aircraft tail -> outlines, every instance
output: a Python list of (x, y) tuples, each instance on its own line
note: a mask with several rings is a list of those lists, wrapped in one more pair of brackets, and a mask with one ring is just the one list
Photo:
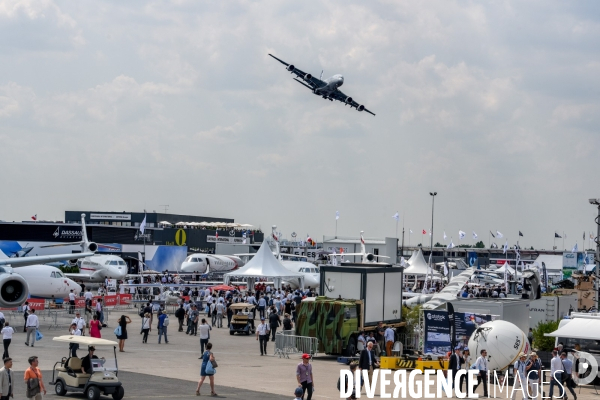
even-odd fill
[(364, 236), (363, 237), (364, 231), (361, 231), (360, 234), (361, 252), (361, 253), (366, 255), (367, 254), (365, 245)]

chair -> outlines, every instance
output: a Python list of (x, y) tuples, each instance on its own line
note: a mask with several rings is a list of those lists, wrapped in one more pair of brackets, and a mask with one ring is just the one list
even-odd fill
[(393, 346), (392, 350), (392, 354), (398, 356), (399, 356), (403, 354), (403, 345), (400, 341), (396, 341)]

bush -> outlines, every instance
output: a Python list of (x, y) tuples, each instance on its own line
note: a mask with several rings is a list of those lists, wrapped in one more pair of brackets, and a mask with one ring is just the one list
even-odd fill
[(421, 311), (422, 305), (417, 305), (412, 307), (403, 306), (402, 309), (402, 314), (407, 324), (407, 327), (412, 327), (410, 328), (417, 326), (419, 322), (419, 316)]
[(553, 321), (549, 322), (540, 322), (533, 330), (533, 347), (540, 351), (552, 351), (555, 346), (555, 337), (550, 337), (544, 336), (544, 333), (549, 333), (553, 332), (557, 330), (559, 326), (559, 321)]

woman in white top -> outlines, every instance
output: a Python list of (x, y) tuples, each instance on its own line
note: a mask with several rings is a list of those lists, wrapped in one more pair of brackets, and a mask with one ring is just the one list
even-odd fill
[(142, 319), (142, 327), (143, 339), (143, 343), (147, 343), (148, 334), (150, 330), (151, 324), (151, 317), (150, 313), (145, 313), (143, 318)]
[[(461, 392), (465, 393), (463, 390), (463, 383), (467, 381), (468, 377), (468, 372), (470, 368), (471, 364), (471, 359), (470, 352), (468, 348), (469, 347), (464, 347), (463, 354), (463, 361), (464, 359), (463, 367), (467, 372), (466, 374), (461, 376), (460, 381), (460, 388)], [(467, 385), (467, 390), (468, 388), (468, 383)]]
[(3, 359), (8, 358), (9, 356), (8, 348), (11, 342), (13, 333), (14, 333), (14, 329), (13, 328), (9, 326), (9, 322), (5, 322), (4, 326), (1, 331), (1, 332), (3, 336), (3, 342), (4, 348)]

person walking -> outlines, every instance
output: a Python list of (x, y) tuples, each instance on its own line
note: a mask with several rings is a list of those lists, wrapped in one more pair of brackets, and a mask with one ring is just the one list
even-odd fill
[[(32, 308), (30, 314), (28, 315), (26, 324), (27, 330), (27, 335), (25, 344), (28, 346), (34, 347), (35, 342), (36, 338), (36, 331), (39, 327), (39, 319), (35, 313), (35, 309)], [(32, 340), (30, 346), (30, 336), (33, 336)]]
[(218, 328), (222, 328), (223, 322), (223, 315), (225, 310), (225, 306), (222, 300), (222, 298), (219, 298), (219, 301), (215, 307), (217, 315), (216, 317), (217, 325)]
[(267, 355), (267, 343), (269, 339), (269, 326), (265, 322), (265, 318), (261, 316), (261, 323), (257, 326), (256, 331), (256, 338), (259, 342), (261, 356)]
[(7, 321), (2, 329), (1, 332), (3, 336), (3, 346), (4, 348), (3, 359), (9, 357), (9, 354), (8, 349), (11, 343), (12, 339), (12, 335), (15, 333), (13, 328), (9, 326), (9, 322)]
[(463, 361), (464, 361), (462, 369), (466, 370), (465, 375), (462, 375), (460, 379), (460, 390), (462, 393), (466, 393), (463, 391), (463, 384), (467, 383), (468, 385), (468, 372), (471, 366), (471, 359), (470, 352), (468, 347), (464, 347), (463, 354)]
[(100, 332), (101, 328), (101, 324), (98, 318), (98, 314), (94, 314), (92, 318), (92, 321), (90, 321), (90, 336), (93, 337), (97, 338), (101, 338), (101, 334)]
[(214, 388), (214, 374), (207, 374), (206, 369), (208, 363), (211, 362), (211, 363), (215, 361), (214, 355), (211, 350), (212, 350), (212, 343), (206, 343), (206, 349), (203, 353), (202, 357), (202, 361), (200, 375), (201, 377), (198, 383), (196, 391), (196, 395), (200, 397), (200, 391), (201, 387), (205, 379), (208, 375), (211, 391), (211, 396), (215, 397), (218, 396)]
[(230, 328), (231, 322), (233, 315), (233, 311), (231, 307), (232, 303), (232, 302), (230, 299), (227, 303), (226, 308), (227, 322), (228, 320), (227, 327), (228, 328)]
[(314, 387), (314, 381), (313, 376), (312, 365), (309, 363), (310, 359), (310, 355), (306, 353), (302, 355), (302, 362), (298, 364), (296, 372), (298, 387), (302, 389), (302, 399), (304, 399), (304, 394), (307, 393), (307, 400), (311, 400)]
[[(452, 383), (452, 389), (457, 388), (456, 381), (456, 377), (457, 373), (461, 368), (461, 364), (463, 363), (463, 359), (460, 353), (461, 347), (457, 345), (454, 349), (454, 353), (450, 356), (449, 367), (451, 375)], [(387, 341), (386, 344), (387, 346)]]
[(103, 299), (99, 298), (96, 303), (96, 314), (100, 322), (104, 327), (104, 317), (102, 300)]
[(477, 371), (479, 369), (479, 374), (477, 377), (477, 383), (474, 387), (473, 391), (474, 393), (479, 385), (483, 382), (484, 397), (488, 397), (488, 382), (487, 378), (488, 370), (487, 356), (487, 352), (484, 348), (480, 353), (480, 357), (478, 357), (475, 363)]
[(527, 336), (529, 343), (530, 348), (532, 347), (533, 337), (533, 333), (532, 328), (529, 328), (529, 332), (528, 332)]
[(200, 333), (200, 338), (201, 354), (204, 354), (204, 350), (207, 343), (208, 344), (210, 337), (210, 333), (211, 327), (207, 322), (205, 318), (202, 318), (201, 323), (198, 327), (198, 329)]
[[(76, 327), (78, 326), (74, 323), (72, 323), (69, 329), (69, 331), (70, 335), (77, 336), (81, 336), (81, 330)], [(72, 343), (69, 343), (69, 346), (71, 357), (77, 357), (77, 351), (79, 348), (79, 344), (77, 343)]]
[(209, 306), (209, 310), (211, 318), (211, 321), (212, 327), (216, 327), (217, 316), (216, 307), (216, 302), (213, 301)]
[(513, 364), (513, 372), (514, 380), (512, 394), (511, 399), (515, 400), (517, 391), (521, 391), (523, 400), (528, 399), (527, 390), (528, 390), (527, 383), (527, 372), (526, 374), (527, 361), (526, 363), (527, 355), (524, 353), (519, 353), (519, 359)]
[(145, 313), (143, 318), (142, 319), (142, 326), (141, 330), (143, 334), (143, 343), (147, 343), (148, 335), (148, 334), (150, 330), (150, 315), (149, 313)]
[(75, 305), (76, 295), (73, 290), (74, 289), (71, 289), (69, 295), (69, 314), (73, 314), (75, 310)]
[(568, 395), (567, 397), (566, 393), (567, 388), (573, 396), (574, 400), (577, 400), (577, 396), (574, 390), (575, 386), (575, 383), (572, 378), (573, 362), (567, 358), (567, 353), (563, 351), (560, 355), (561, 362), (562, 364), (562, 368), (566, 374), (566, 378), (563, 382), (563, 386), (565, 387), (564, 400), (568, 400)]
[(264, 295), (261, 295), (258, 301), (258, 306), (259, 316), (262, 318), (266, 317), (265, 316), (265, 309), (267, 305), (266, 298), (265, 300)]
[(37, 394), (26, 398), (32, 400), (42, 400), (42, 395), (40, 391), (43, 391), (43, 394), (46, 395), (46, 390), (44, 385), (42, 373), (38, 367), (39, 361), (37, 356), (31, 356), (28, 360), (30, 367), (25, 371), (24, 376), (24, 380), (27, 387), (38, 387)]
[(387, 326), (384, 332), (386, 354), (389, 358), (392, 354), (392, 350), (394, 342), (395, 337), (395, 333), (393, 329), (389, 326)]
[(286, 331), (292, 330), (293, 326), (293, 324), (290, 318), (290, 315), (286, 313), (285, 315), (284, 313), (283, 324), (283, 330), (288, 330)]
[(199, 312), (196, 305), (193, 305), (189, 315), (188, 325), (186, 334), (188, 334), (193, 335), (191, 334), (197, 335), (197, 331), (199, 316)]
[(185, 309), (183, 304), (180, 304), (180, 307), (176, 310), (175, 315), (175, 316), (178, 320), (179, 325), (178, 330), (178, 332), (183, 332), (183, 326), (184, 320), (186, 313)]
[(527, 365), (527, 369), (528, 383), (531, 388), (531, 398), (537, 399), (538, 395), (539, 380), (541, 373), (542, 365), (536, 353), (532, 352), (529, 360)]
[(120, 352), (124, 352), (124, 346), (125, 342), (128, 338), (127, 328), (127, 324), (131, 323), (132, 321), (129, 316), (122, 315), (119, 320), (118, 324), (121, 328), (121, 335), (116, 336), (118, 340), (119, 338), (119, 350)]
[(84, 336), (85, 336), (85, 326), (86, 324), (84, 318), (81, 317), (80, 312), (76, 312), (75, 317), (72, 321), (71, 323), (76, 325), (79, 330), (81, 331), (81, 335)]
[(368, 371), (368, 378), (370, 383), (372, 383), (372, 375), (374, 369), (378, 364), (373, 346), (374, 346), (373, 342), (368, 342), (367, 347), (361, 351), (359, 359), (359, 369)]
[(8, 357), (3, 358), (4, 366), (0, 370), (0, 400), (9, 400), (10, 397), (14, 398), (14, 392), (13, 394), (14, 384), (14, 374), (12, 370), (12, 359)]
[(166, 310), (163, 310), (161, 314), (158, 317), (158, 344), (162, 343), (161, 342), (161, 338), (164, 334), (165, 344), (169, 343), (167, 335), (167, 331), (169, 323), (168, 315)]
[(27, 319), (29, 315), (31, 308), (29, 305), (28, 301), (26, 301), (22, 308), (24, 319), (24, 325), (23, 332), (26, 333), (27, 331)]
[(276, 332), (277, 328), (281, 325), (281, 320), (274, 307), (272, 307), (269, 316), (269, 322), (271, 334), (271, 341), (275, 341)]

